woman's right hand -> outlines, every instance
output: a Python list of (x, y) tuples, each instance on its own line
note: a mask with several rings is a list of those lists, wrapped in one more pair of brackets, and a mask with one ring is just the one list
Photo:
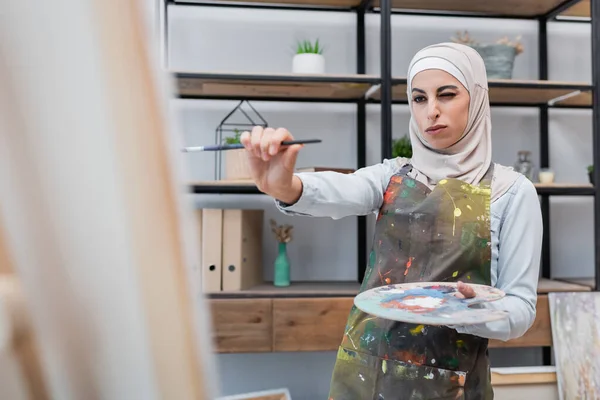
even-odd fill
[(294, 139), (289, 131), (283, 128), (276, 129), (257, 126), (250, 131), (243, 132), (240, 139), (246, 150), (248, 162), (252, 178), (260, 191), (287, 204), (293, 204), (298, 200), (302, 192), (302, 183), (298, 177), (294, 176), (295, 165), (298, 153), (302, 145), (281, 146), (281, 141)]

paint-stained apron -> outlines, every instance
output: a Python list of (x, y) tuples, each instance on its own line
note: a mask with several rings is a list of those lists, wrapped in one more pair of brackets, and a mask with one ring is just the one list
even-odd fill
[[(365, 276), (360, 291), (390, 284), (426, 281), (459, 281), (490, 285), (491, 249), (490, 205), (492, 166), (479, 185), (471, 185), (457, 179), (446, 179), (439, 182), (433, 190), (409, 176), (412, 165), (406, 165), (390, 179), (377, 219), (373, 243)], [(352, 307), (333, 372), (329, 400), (424, 400), (443, 399), (488, 400), (493, 398), (490, 376), (487, 339), (459, 332), (445, 326), (431, 326), (402, 323), (372, 316)]]

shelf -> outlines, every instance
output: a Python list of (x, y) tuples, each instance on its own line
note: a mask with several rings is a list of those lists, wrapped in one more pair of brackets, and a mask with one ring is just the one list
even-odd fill
[(251, 181), (221, 180), (215, 181), (201, 181), (190, 183), (190, 192), (197, 194), (263, 194), (258, 189), (255, 184)]
[[(263, 194), (258, 189), (253, 182), (249, 181), (222, 180), (220, 181), (203, 181), (193, 182), (190, 186), (190, 192), (197, 194)], [(543, 185), (538, 183), (534, 185), (540, 195), (562, 196), (589, 196), (595, 194), (595, 188), (589, 184), (559, 184)]]
[[(531, 105), (531, 106), (547, 104), (558, 107), (592, 107), (591, 86), (585, 83), (542, 81), (534, 80), (530, 81), (526, 80), (505, 80), (491, 79), (488, 81), (490, 102), (493, 105), (504, 105), (508, 106)], [(394, 101), (405, 102), (408, 100), (407, 95), (407, 78), (393, 78), (392, 96)], [(373, 96), (379, 100), (379, 91)], [(566, 99), (565, 96), (571, 96)]]
[[(212, 293), (208, 294), (208, 297), (216, 299), (238, 298), (309, 298), (344, 297), (353, 297), (358, 294), (360, 287), (359, 282), (333, 281), (321, 281), (309, 282), (293, 282), (289, 287), (275, 287), (272, 283), (268, 282), (246, 290), (226, 292)], [(564, 292), (587, 291), (592, 290), (589, 286), (558, 280), (552, 280), (541, 277), (538, 287), (538, 294), (546, 294), (550, 292)]]
[(188, 4), (223, 5), (230, 5), (239, 6), (243, 5), (262, 6), (267, 7), (272, 6), (276, 6), (279, 8), (285, 8), (285, 6), (310, 10), (311, 9), (316, 9), (316, 10), (324, 8), (331, 9), (338, 9), (342, 10), (347, 9), (353, 9), (361, 5), (362, 0), (230, 0), (226, 1), (220, 0), (173, 0), (173, 3)]
[[(202, 73), (175, 72), (178, 89), (178, 97), (186, 99), (233, 99), (297, 101), (352, 102), (365, 98), (369, 89), (380, 83), (379, 77), (368, 75), (320, 75), (284, 74)], [(489, 80), (490, 101), (492, 105), (528, 105), (532, 106), (548, 104), (555, 107), (592, 107), (591, 86), (585, 83), (526, 80)], [(397, 102), (406, 102), (407, 78), (393, 78), (392, 99)], [(380, 101), (380, 90), (375, 90), (371, 97)]]
[(557, 280), (563, 281), (569, 283), (588, 287), (591, 289), (589, 290), (594, 290), (595, 286), (595, 279), (592, 277), (588, 278), (554, 278)]
[[(420, 13), (435, 15), (450, 15), (463, 16), (513, 18), (533, 18), (543, 16), (558, 9), (565, 4), (565, 0), (538, 0), (522, 2), (518, 0), (491, 0), (487, 1), (469, 0), (452, 1), (446, 0), (430, 0), (426, 1), (414, 0), (392, 0), (392, 12)], [(262, 8), (267, 9), (316, 10), (334, 11), (357, 10), (364, 1), (357, 0), (223, 0), (170, 0), (171, 4), (188, 5), (193, 5)], [(580, 0), (557, 15), (567, 17), (590, 18), (590, 0)], [(380, 8), (380, 0), (373, 0), (369, 3), (371, 8)]]
[(241, 298), (245, 297), (254, 298), (286, 298), (307, 297), (311, 298), (322, 297), (353, 297), (358, 294), (360, 286), (359, 282), (324, 282), (319, 281), (315, 282), (292, 282), (290, 286), (286, 287), (277, 287), (270, 283), (265, 283), (246, 290), (231, 292), (223, 292), (210, 294), (209, 298)]
[(178, 97), (188, 99), (237, 99), (283, 101), (322, 101), (327, 102), (356, 101), (363, 98), (369, 89), (381, 81), (376, 77), (365, 75), (331, 75), (287, 74), (253, 74), (231, 73), (197, 73), (175, 72), (178, 89)]
[(578, 292), (591, 291), (591, 288), (588, 286), (553, 279), (541, 278), (538, 285), (538, 294), (546, 294), (552, 292)]
[(511, 367), (491, 368), (491, 378), (492, 384), (496, 386), (515, 385), (527, 385), (548, 383), (553, 384), (557, 383), (556, 366), (534, 366), (532, 367)]
[(581, 0), (572, 6), (568, 8), (563, 12), (559, 16), (563, 17), (590, 18), (591, 13), (590, 10), (590, 0)]
[(589, 91), (582, 92), (577, 95), (561, 100), (556, 106), (563, 107), (579, 107), (592, 108), (592, 94), (591, 90)]
[(537, 190), (538, 194), (542, 195), (563, 196), (587, 196), (595, 194), (595, 188), (590, 184), (544, 184), (536, 183), (535, 186)]
[[(477, 0), (429, 0), (425, 1), (419, 0), (392, 0), (392, 8), (411, 11), (430, 12), (437, 14), (449, 13), (466, 14), (474, 14), (482, 16), (489, 16), (527, 18), (541, 17), (564, 3), (564, 0), (489, 0), (485, 1)], [(379, 7), (380, 1), (374, 0), (374, 6)]]

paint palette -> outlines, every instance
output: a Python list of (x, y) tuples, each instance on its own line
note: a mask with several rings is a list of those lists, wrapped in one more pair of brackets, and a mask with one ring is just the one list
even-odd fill
[(429, 325), (473, 325), (502, 319), (507, 317), (508, 313), (503, 310), (473, 307), (478, 304), (494, 301), (504, 297), (505, 293), (499, 289), (484, 285), (469, 284), (474, 290), (477, 296), (467, 299), (461, 298), (457, 283), (451, 282), (414, 282), (416, 283), (394, 284), (370, 289), (357, 295), (354, 300), (355, 306), (364, 312), (378, 317), (391, 320)]

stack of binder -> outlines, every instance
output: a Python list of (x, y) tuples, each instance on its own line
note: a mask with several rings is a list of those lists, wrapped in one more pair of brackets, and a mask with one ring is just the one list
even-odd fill
[(263, 280), (262, 239), (264, 210), (206, 208), (197, 210), (198, 221), (200, 228), (201, 269), (202, 289), (206, 293), (228, 292), (245, 290), (261, 284)]

